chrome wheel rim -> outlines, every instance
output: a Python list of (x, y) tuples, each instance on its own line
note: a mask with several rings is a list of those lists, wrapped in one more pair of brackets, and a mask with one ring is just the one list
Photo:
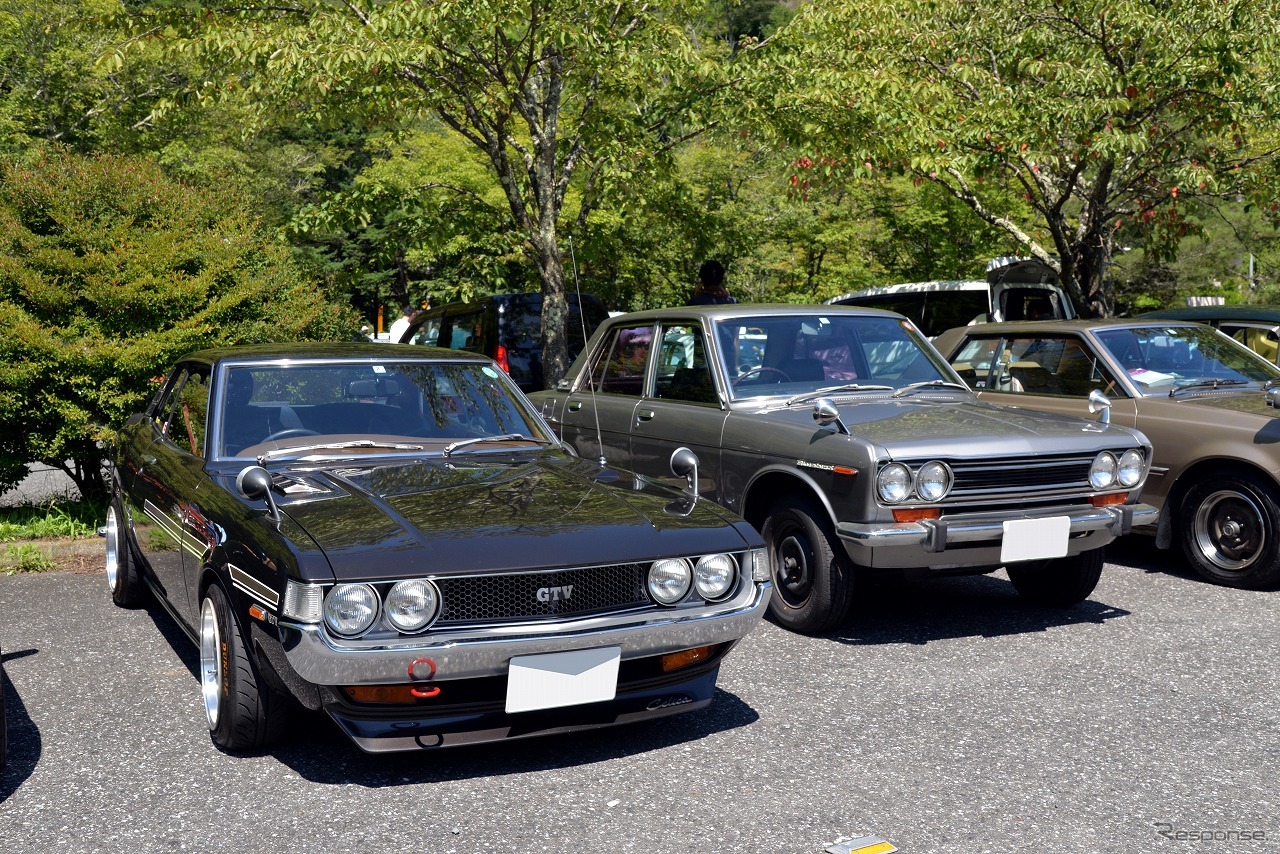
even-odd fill
[(775, 580), (780, 598), (789, 606), (794, 608), (802, 606), (811, 595), (813, 583), (812, 552), (806, 537), (795, 533), (789, 533), (780, 540), (775, 552)]
[(221, 661), (221, 638), (212, 597), (206, 597), (203, 602), (200, 623), (200, 675), (202, 695), (208, 727), (211, 731), (217, 728), (220, 711), (220, 701), (222, 682), (224, 677)]
[(112, 592), (116, 591), (119, 574), (119, 523), (114, 507), (109, 507), (107, 513), (106, 526), (106, 556), (105, 565), (108, 586)]
[(1193, 524), (1193, 535), (1200, 554), (1213, 566), (1226, 571), (1240, 571), (1254, 563), (1266, 548), (1268, 536), (1265, 517), (1261, 507), (1251, 496), (1235, 490), (1221, 490), (1206, 497), (1197, 508)]

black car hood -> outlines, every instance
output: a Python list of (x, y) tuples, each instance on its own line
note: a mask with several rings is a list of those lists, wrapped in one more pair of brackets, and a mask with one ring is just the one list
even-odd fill
[(485, 455), (461, 457), (291, 472), (322, 491), (293, 500), (280, 499), (280, 509), (304, 529), (325, 552), (338, 579), (400, 578), (428, 574), (443, 575), (649, 561), (657, 557), (740, 550), (759, 543), (750, 526), (706, 500), (690, 501), (671, 490), (631, 474), (565, 455)]
[[(1092, 451), (1135, 443), (1132, 434), (1123, 428), (1105, 427), (1097, 422), (1008, 406), (999, 406), (943, 393), (927, 391), (899, 399), (880, 397), (836, 398), (841, 418), (853, 437), (865, 440), (893, 458), (907, 459), (921, 456), (1000, 457)], [(798, 405), (768, 412), (768, 418), (791, 421), (807, 431), (822, 430), (814, 425), (811, 406)]]

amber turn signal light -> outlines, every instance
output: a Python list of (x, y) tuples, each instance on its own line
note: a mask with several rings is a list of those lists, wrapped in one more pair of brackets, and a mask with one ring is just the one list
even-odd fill
[(358, 703), (377, 704), (414, 704), (419, 696), (412, 693), (417, 686), (411, 685), (376, 685), (374, 686), (347, 686), (342, 689), (344, 694), (350, 699)]
[(940, 518), (940, 508), (896, 508), (892, 511), (895, 522), (913, 522), (925, 519), (935, 519)]
[(661, 656), (661, 665), (664, 672), (672, 672), (702, 661), (708, 660), (711, 656), (712, 646), (704, 646)]
[(1115, 493), (1117, 494), (1100, 495), (1090, 497), (1090, 503), (1096, 507), (1100, 507), (1124, 504), (1128, 497), (1127, 493)]

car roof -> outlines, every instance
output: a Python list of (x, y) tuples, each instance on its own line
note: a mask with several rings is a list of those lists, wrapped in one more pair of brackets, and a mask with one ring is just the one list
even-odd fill
[(279, 343), (246, 345), (200, 350), (188, 354), (178, 360), (185, 363), (195, 362), (210, 365), (231, 361), (327, 360), (340, 359), (387, 361), (434, 359), (451, 361), (468, 360), (487, 362), (488, 358), (468, 352), (438, 348), (367, 342), (285, 342)]
[(1137, 315), (1137, 319), (1157, 318), (1191, 320), (1252, 320), (1275, 323), (1280, 323), (1280, 305), (1215, 305), (1213, 306), (1193, 306), (1164, 309)]
[(1098, 318), (1065, 320), (1057, 319), (1026, 321), (1010, 321), (994, 323), (982, 323), (960, 328), (969, 333), (980, 334), (998, 334), (1033, 333), (1051, 331), (1086, 331), (1110, 328), (1126, 328), (1160, 326), (1203, 326), (1193, 321), (1177, 321), (1170, 323), (1161, 322), (1158, 318)]
[(609, 318), (608, 323), (615, 326), (618, 322), (627, 322), (696, 317), (718, 320), (726, 320), (740, 317), (781, 316), (793, 316), (800, 317), (820, 315), (828, 316), (835, 315), (904, 318), (898, 313), (881, 309), (858, 306), (807, 304), (736, 303), (730, 304), (696, 305), (643, 310)]
[(934, 280), (936, 281), (915, 282), (873, 287), (842, 294), (827, 300), (825, 304), (833, 304), (848, 299), (906, 293), (946, 292), (967, 291), (988, 291), (988, 283), (984, 280)]

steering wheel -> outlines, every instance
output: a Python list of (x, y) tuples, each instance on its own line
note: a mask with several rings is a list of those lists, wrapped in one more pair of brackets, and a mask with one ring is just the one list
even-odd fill
[(756, 366), (746, 371), (733, 380), (732, 386), (736, 387), (750, 376), (767, 372), (776, 373), (783, 378), (777, 382), (791, 382), (790, 377), (783, 371), (777, 368), (762, 366)]
[(263, 442), (272, 441), (291, 437), (319, 435), (319, 432), (311, 429), (299, 427), (287, 428), (272, 433), (261, 440)]

